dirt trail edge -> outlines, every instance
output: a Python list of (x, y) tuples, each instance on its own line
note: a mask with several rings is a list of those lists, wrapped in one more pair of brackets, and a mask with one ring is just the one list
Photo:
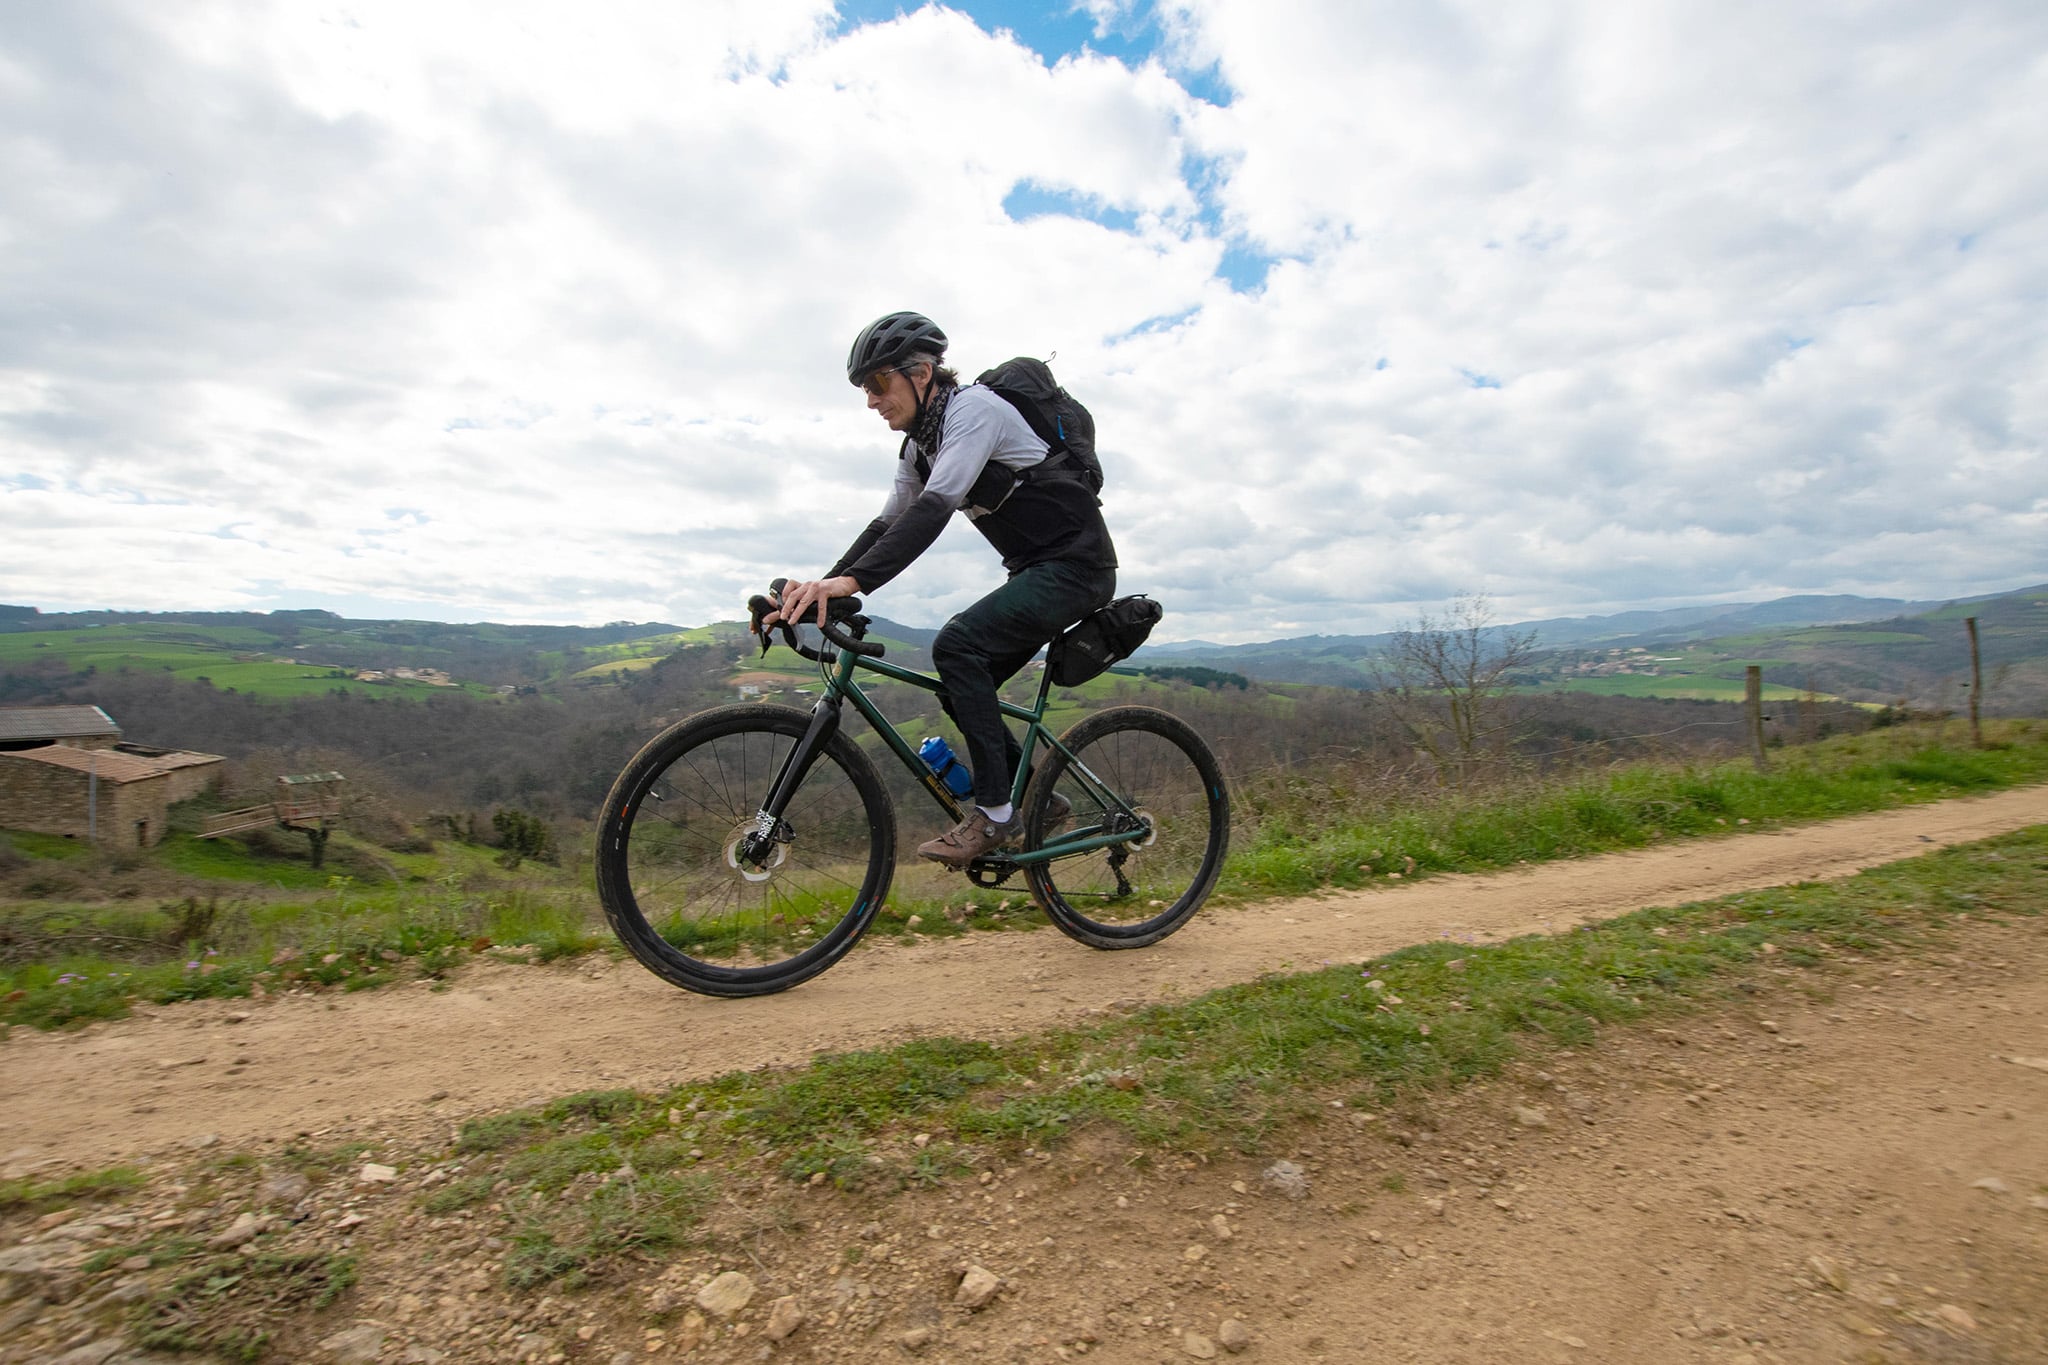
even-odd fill
[(1864, 868), (2048, 821), (2048, 786), (1483, 876), (1450, 876), (1207, 912), (1165, 944), (1132, 953), (1096, 953), (1048, 931), (866, 947), (809, 985), (754, 1001), (717, 1001), (674, 990), (630, 962), (596, 958), (571, 966), (473, 965), (440, 992), (419, 984), (335, 998), (210, 1001), (156, 1008), (70, 1035), (16, 1029), (0, 1049), (0, 1156), (9, 1167), (57, 1158), (91, 1164), (214, 1135), (227, 1143), (368, 1122), (413, 1127), (591, 1088), (645, 1088), (936, 1034), (990, 1038), (1083, 1019), (1104, 1009), (1207, 991), (1269, 972), (1365, 958), (1435, 937), (1484, 942), (1765, 886), (1848, 876)]

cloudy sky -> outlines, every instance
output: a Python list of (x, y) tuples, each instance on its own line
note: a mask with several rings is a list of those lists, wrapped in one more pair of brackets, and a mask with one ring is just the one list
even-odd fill
[[(0, 0), (0, 600), (52, 610), (325, 607), (353, 615), (570, 623), (721, 620), (772, 575), (820, 572), (881, 504), (896, 444), (843, 378), (848, 343), (871, 317), (907, 306), (940, 320), (968, 374), (1015, 353), (1044, 355), (1098, 416), (1124, 587), (1169, 604), (1159, 638), (1236, 641), (1381, 629), (1481, 591), (1505, 620), (1814, 593), (1943, 598), (2048, 581), (2048, 7), (2035, 0), (1544, 0), (975, 0), (913, 8), (887, 0), (614, 0), (602, 5), (384, 0)], [(934, 625), (997, 581), (994, 553), (962, 523), (875, 602), (894, 619)]]

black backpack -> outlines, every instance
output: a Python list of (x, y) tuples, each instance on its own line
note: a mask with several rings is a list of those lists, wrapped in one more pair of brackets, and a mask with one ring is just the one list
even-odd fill
[(1099, 495), (1105, 479), (1095, 448), (1095, 422), (1088, 410), (1059, 385), (1045, 361), (1019, 356), (981, 373), (976, 382), (993, 390), (1015, 408), (1033, 430), (1049, 447), (1048, 459), (1038, 468), (1048, 468), (1065, 462), (1092, 493)]

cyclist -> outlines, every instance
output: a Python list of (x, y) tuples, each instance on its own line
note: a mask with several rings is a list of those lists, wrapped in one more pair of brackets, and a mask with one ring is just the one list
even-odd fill
[(876, 591), (903, 571), (936, 540), (953, 511), (963, 511), (1000, 555), (1008, 577), (1002, 585), (949, 620), (931, 645), (944, 707), (965, 740), (976, 805), (958, 825), (918, 847), (919, 855), (957, 869), (1015, 837), (1021, 824), (1009, 798), (1020, 746), (1000, 716), (996, 690), (1063, 629), (1109, 602), (1115, 591), (1116, 554), (1095, 495), (1061, 460), (1048, 461), (1049, 447), (1006, 400), (979, 384), (963, 386), (943, 361), (948, 337), (929, 317), (896, 311), (873, 322), (857, 336), (846, 364), (849, 381), (865, 390), (867, 406), (903, 437), (893, 484), (882, 510), (823, 577), (787, 583), (775, 620), (824, 620), (829, 599)]

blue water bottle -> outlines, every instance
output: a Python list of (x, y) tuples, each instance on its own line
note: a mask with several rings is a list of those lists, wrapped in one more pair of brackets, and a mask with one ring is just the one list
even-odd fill
[(933, 736), (924, 739), (919, 749), (919, 756), (956, 797), (965, 798), (972, 790), (972, 778), (966, 766), (960, 762), (946, 740), (941, 737)]

